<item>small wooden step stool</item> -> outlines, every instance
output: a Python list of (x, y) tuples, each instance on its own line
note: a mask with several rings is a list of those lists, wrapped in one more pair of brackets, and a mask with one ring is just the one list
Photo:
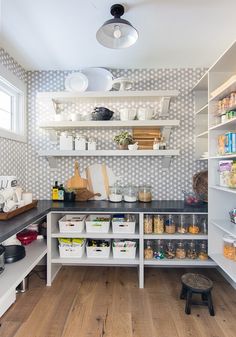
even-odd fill
[[(215, 315), (214, 310), (211, 293), (211, 291), (213, 287), (213, 283), (210, 279), (205, 276), (200, 274), (190, 273), (185, 273), (181, 278), (182, 284), (182, 288), (180, 296), (180, 299), (186, 299), (185, 313), (190, 315), (191, 311), (191, 306), (192, 304), (197, 305), (207, 305), (209, 310), (210, 315), (213, 316)], [(202, 301), (200, 302), (193, 302), (192, 299), (192, 294), (195, 294), (193, 293), (200, 294), (201, 294)]]

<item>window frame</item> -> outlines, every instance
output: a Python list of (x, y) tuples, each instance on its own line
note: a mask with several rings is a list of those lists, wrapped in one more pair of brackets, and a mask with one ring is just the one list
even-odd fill
[[(27, 126), (26, 101), (26, 97), (27, 93), (26, 84), (17, 77), (7, 69), (0, 63), (0, 87), (8, 88), (9, 92), (13, 91), (19, 95), (14, 96), (16, 97), (14, 116), (13, 121), (16, 131), (11, 131), (0, 127), (0, 137), (5, 138), (16, 141), (27, 143), (27, 132), (26, 134)], [(19, 113), (19, 115), (16, 114)]]

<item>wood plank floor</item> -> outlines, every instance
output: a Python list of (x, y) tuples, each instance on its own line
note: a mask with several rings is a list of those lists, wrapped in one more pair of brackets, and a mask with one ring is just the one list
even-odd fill
[(16, 302), (0, 320), (0, 337), (7, 337), (236, 337), (236, 292), (215, 269), (193, 270), (197, 272), (201, 272), (210, 277), (214, 283), (213, 297), (216, 314), (215, 318), (210, 316), (206, 307), (194, 306), (190, 316), (184, 314), (184, 301), (179, 300), (180, 286), (180, 276), (191, 269), (167, 269), (149, 268), (145, 270), (145, 289), (138, 289), (137, 270), (133, 268), (83, 267), (63, 267), (54, 282), (52, 287), (45, 287), (44, 281), (40, 280), (36, 275), (30, 277), (30, 288), (27, 293), (18, 295)]

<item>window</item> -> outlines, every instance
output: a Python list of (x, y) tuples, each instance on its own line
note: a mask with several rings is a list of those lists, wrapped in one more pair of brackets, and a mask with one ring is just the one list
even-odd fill
[(0, 65), (0, 137), (2, 137), (20, 141), (26, 141), (26, 126), (25, 103), (26, 89), (25, 84), (12, 74), (6, 69)]

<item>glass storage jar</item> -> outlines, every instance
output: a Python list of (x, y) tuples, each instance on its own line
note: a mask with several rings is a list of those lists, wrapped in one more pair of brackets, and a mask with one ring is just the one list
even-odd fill
[(145, 215), (144, 218), (144, 234), (152, 234), (153, 230), (153, 216), (151, 215)]
[(125, 186), (123, 191), (124, 193), (124, 201), (127, 202), (136, 202), (137, 200), (138, 188), (136, 186), (130, 185), (126, 185), (128, 186)]
[(236, 241), (234, 241), (234, 259), (236, 262)]
[(181, 214), (178, 218), (177, 232), (181, 234), (184, 234), (188, 232), (188, 219), (187, 215)]
[(109, 201), (114, 202), (121, 202), (122, 200), (123, 191), (122, 187), (118, 185), (113, 185), (115, 186), (109, 186)]
[(198, 257), (197, 252), (196, 245), (195, 241), (190, 241), (189, 243), (188, 241), (187, 254), (187, 258), (192, 259), (196, 259)]
[(172, 215), (167, 215), (166, 219), (165, 220), (165, 229), (166, 233), (170, 234), (174, 234), (176, 230), (175, 222), (174, 220), (174, 216)]
[(208, 232), (208, 227), (207, 216), (206, 218), (205, 216), (201, 218), (200, 226), (200, 230), (203, 234), (207, 234)]
[(235, 257), (234, 253), (235, 255), (234, 243), (235, 239), (233, 237), (229, 236), (224, 236), (223, 239), (223, 253), (226, 258), (233, 260)]
[(147, 240), (144, 251), (144, 259), (153, 259), (154, 254), (153, 253), (152, 241), (148, 240)]
[(164, 245), (163, 240), (159, 240), (161, 239), (157, 240), (156, 246), (154, 250), (154, 258), (160, 260), (160, 259), (164, 259), (165, 256), (164, 251)]
[(201, 260), (207, 260), (208, 258), (207, 245), (207, 241), (203, 241), (199, 243), (199, 249), (198, 258)]
[(191, 217), (189, 228), (189, 233), (194, 234), (198, 234), (200, 231), (200, 229), (197, 216), (196, 214), (192, 214)]
[(185, 245), (183, 241), (181, 241), (177, 243), (176, 252), (176, 258), (181, 259), (187, 258), (186, 257), (186, 252)]
[(138, 197), (139, 201), (144, 202), (151, 202), (152, 200), (152, 190), (151, 186), (145, 185), (139, 187)]
[(174, 242), (170, 241), (169, 241), (166, 243), (165, 256), (167, 259), (171, 259), (175, 258), (175, 247)]
[(154, 233), (157, 234), (163, 234), (164, 232), (164, 217), (161, 215), (154, 215)]

